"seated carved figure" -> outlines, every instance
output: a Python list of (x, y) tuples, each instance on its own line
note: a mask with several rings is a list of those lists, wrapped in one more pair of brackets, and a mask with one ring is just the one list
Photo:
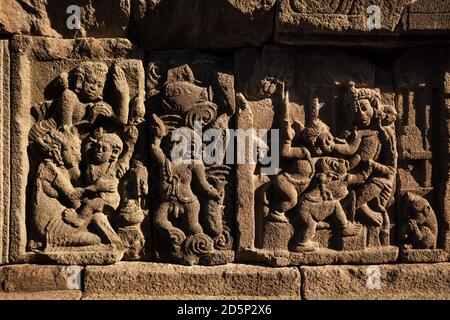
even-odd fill
[(81, 206), (81, 199), (84, 192), (84, 188), (78, 188), (73, 185), (73, 181), (79, 180), (79, 172), (78, 165), (81, 159), (80, 146), (81, 142), (75, 129), (70, 129), (66, 126), (59, 130), (53, 130), (44, 136), (40, 138), (37, 142), (46, 154), (45, 160), (39, 165), (33, 193), (32, 214), (32, 219), (35, 230), (38, 237), (37, 241), (44, 247), (61, 246), (82, 246), (87, 245), (100, 244), (101, 240), (98, 236), (89, 232), (84, 228), (77, 229), (67, 224), (63, 220), (63, 214), (67, 211), (79, 209)]
[(314, 251), (319, 245), (312, 241), (315, 235), (317, 225), (331, 216), (335, 217), (342, 236), (353, 236), (358, 234), (361, 229), (360, 225), (348, 221), (346, 213), (342, 207), (340, 202), (347, 194), (348, 174), (347, 176), (348, 165), (347, 161), (340, 159), (323, 157), (318, 160), (315, 167), (316, 173), (307, 191), (300, 197), (297, 212), (301, 228), (299, 235), (299, 242), (294, 251)]
[(53, 102), (51, 105), (43, 104), (37, 106), (34, 111), (35, 117), (38, 122), (52, 119), (55, 123), (56, 127), (67, 126), (77, 126), (84, 123), (94, 123), (98, 116), (100, 115), (113, 119), (123, 125), (127, 124), (129, 115), (130, 91), (124, 72), (119, 66), (113, 65), (111, 76), (114, 89), (110, 96), (117, 102), (112, 106), (104, 100), (103, 95), (108, 76), (108, 65), (98, 62), (82, 62), (80, 65), (69, 73), (61, 73), (58, 79), (60, 87), (61, 93)]
[(404, 198), (406, 203), (405, 209), (404, 224), (401, 233), (401, 239), (403, 242), (404, 249), (435, 249), (437, 244), (438, 226), (436, 216), (428, 201), (425, 199), (413, 193), (407, 193)]
[[(151, 146), (151, 153), (160, 173), (159, 178), (160, 179), (161, 201), (155, 213), (155, 224), (161, 229), (167, 232), (170, 237), (174, 240), (178, 239), (178, 244), (182, 243), (185, 237), (185, 233), (180, 229), (174, 226), (171, 221), (179, 219), (183, 221), (187, 235), (203, 234), (203, 229), (199, 222), (200, 203), (197, 197), (193, 192), (191, 184), (194, 180), (199, 190), (206, 196), (213, 199), (220, 199), (221, 195), (218, 192), (207, 180), (203, 163), (190, 162), (188, 163), (176, 163), (172, 161), (171, 156), (174, 143), (171, 138), (163, 121), (154, 114), (152, 120), (155, 133)], [(189, 133), (193, 130), (186, 128)]]

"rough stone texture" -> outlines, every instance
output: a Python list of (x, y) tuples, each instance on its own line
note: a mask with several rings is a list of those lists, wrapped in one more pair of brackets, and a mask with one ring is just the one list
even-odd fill
[(0, 300), (18, 301), (29, 300), (35, 301), (36, 300), (54, 301), (61, 300), (81, 300), (82, 296), (81, 290), (72, 290), (68, 291), (54, 291), (32, 292), (20, 292), (4, 293), (0, 292)]
[(9, 246), (9, 194), (10, 190), (9, 179), (10, 175), (9, 172), (10, 168), (9, 159), (9, 145), (10, 129), (9, 125), (10, 117), (10, 78), (9, 67), (10, 65), (8, 41), (0, 41), (0, 125), (0, 133), (1, 137), (0, 146), (0, 227), (0, 265), (8, 262)]
[[(355, 299), (359, 300), (378, 299), (450, 299), (450, 266), (447, 262), (438, 264), (406, 265), (402, 264), (396, 265), (364, 266), (335, 266), (313, 267), (301, 267), (302, 281), (302, 297), (309, 300), (320, 299)], [(377, 277), (378, 267), (381, 275), (378, 282)]]
[[(280, 43), (293, 44), (313, 44), (371, 46), (397, 46), (410, 43), (421, 43), (434, 41), (448, 43), (448, 38), (443, 35), (450, 29), (449, 10), (450, 5), (447, 0), (404, 0), (400, 1), (394, 0), (379, 0), (375, 1), (357, 0), (324, 1), (310, 0), (279, 0), (278, 5), (278, 11), (275, 30), (275, 41)], [(372, 5), (379, 6), (381, 13), (380, 26), (369, 29), (368, 22), (370, 15), (374, 12), (367, 9)], [(430, 33), (436, 35), (436, 38), (422, 37), (422, 33)], [(412, 33), (416, 37), (401, 37)], [(380, 34), (385, 38), (380, 42)]]
[(223, 49), (236, 48), (244, 46), (260, 46), (271, 38), (273, 30), (273, 24), (275, 12), (275, 0), (216, 0), (213, 5), (210, 0), (140, 0), (135, 2), (135, 6), (133, 10), (133, 16), (135, 27), (133, 38), (146, 50), (158, 49), (191, 48), (208, 49)]
[(81, 290), (81, 282), (77, 283), (72, 280), (81, 279), (79, 274), (81, 270), (80, 266), (75, 268), (62, 266), (38, 265), (26, 264), (28, 265), (12, 265), (0, 267), (1, 290), (6, 293), (13, 292), (30, 292), (49, 291), (72, 290)]
[(171, 299), (181, 299), (189, 297), (205, 297), (253, 298), (300, 299), (300, 274), (296, 268), (273, 268), (243, 265), (232, 265), (208, 267), (196, 266), (189, 267), (149, 263), (119, 263), (113, 266), (101, 267), (86, 267), (84, 286), (84, 298), (91, 299), (115, 299), (132, 298), (149, 299), (165, 297)]
[(422, 249), (420, 250), (413, 249), (408, 250), (401, 250), (399, 254), (399, 260), (406, 263), (425, 262), (444, 262), (449, 261), (449, 257), (448, 253), (441, 249), (430, 249), (426, 250)]
[(403, 18), (403, 27), (406, 31), (413, 32), (421, 31), (428, 32), (437, 32), (450, 29), (450, 0), (420, 0), (409, 6)]
[[(113, 0), (109, 1), (87, 0), (2, 0), (2, 9), (0, 12), (0, 34), (16, 34), (72, 38), (78, 34), (82, 34), (92, 37), (127, 37), (127, 31), (129, 22), (131, 7), (130, 0)], [(81, 9), (80, 22), (82, 29), (78, 30), (76, 29), (70, 30), (66, 23), (73, 12), (67, 13), (67, 8), (72, 5), (78, 5)]]

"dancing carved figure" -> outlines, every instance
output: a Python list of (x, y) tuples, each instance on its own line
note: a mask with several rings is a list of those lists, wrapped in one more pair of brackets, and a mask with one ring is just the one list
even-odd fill
[[(182, 230), (174, 226), (171, 220), (171, 216), (175, 220), (182, 219), (187, 235), (203, 234), (203, 229), (199, 222), (200, 203), (196, 195), (193, 191), (191, 184), (195, 183), (204, 196), (214, 199), (220, 200), (221, 196), (215, 188), (207, 181), (205, 173), (205, 166), (201, 163), (190, 162), (188, 163), (176, 163), (171, 160), (172, 149), (174, 142), (170, 141), (171, 137), (163, 121), (154, 114), (152, 117), (154, 133), (154, 137), (151, 144), (151, 153), (160, 173), (159, 177), (159, 181), (162, 198), (160, 203), (155, 213), (155, 223), (159, 228), (168, 232), (171, 238), (181, 235), (182, 241), (185, 235)], [(163, 139), (165, 148), (161, 146)], [(192, 132), (188, 128), (185, 132)]]

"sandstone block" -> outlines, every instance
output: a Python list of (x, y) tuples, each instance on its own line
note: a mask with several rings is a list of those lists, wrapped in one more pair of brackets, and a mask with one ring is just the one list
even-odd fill
[(189, 267), (163, 264), (145, 263), (119, 263), (113, 266), (101, 267), (86, 267), (84, 290), (84, 298), (90, 299), (99, 298), (118, 298), (137, 297), (149, 299), (164, 297), (175, 299), (192, 296), (239, 297), (261, 298), (265, 297), (299, 299), (300, 277), (298, 270), (294, 268), (271, 268), (255, 266), (230, 264), (225, 266), (217, 266), (211, 267), (195, 266)]
[(437, 264), (386, 265), (372, 266), (335, 266), (313, 267), (301, 267), (303, 285), (302, 290), (302, 296), (306, 299), (355, 299), (359, 300), (376, 299), (450, 299), (450, 266), (447, 262)]

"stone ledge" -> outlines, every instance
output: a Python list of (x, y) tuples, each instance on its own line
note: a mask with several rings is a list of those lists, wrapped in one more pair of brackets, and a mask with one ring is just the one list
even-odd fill
[(124, 262), (111, 266), (89, 266), (84, 269), (84, 285), (80, 284), (80, 289), (68, 289), (66, 284), (73, 272), (67, 272), (67, 267), (46, 265), (14, 265), (0, 267), (0, 300), (115, 300), (259, 300), (317, 300), (330, 299), (334, 300), (419, 299), (450, 299), (450, 263), (381, 265), (375, 266), (380, 268), (381, 278), (379, 289), (376, 289), (376, 280), (371, 282), (375, 289), (368, 289), (367, 284), (369, 275), (368, 266), (303, 266), (298, 268), (279, 268), (232, 264), (214, 267), (204, 267), (198, 266), (190, 267), (165, 264)]
[[(425, 300), (436, 299), (450, 299), (450, 263), (440, 263), (436, 264), (409, 264), (387, 265), (379, 265), (381, 276), (379, 290), (373, 272), (368, 271), (368, 266), (331, 266), (309, 267), (300, 267), (302, 278), (302, 298), (309, 300), (341, 300), (345, 299), (352, 300), (390, 299), (394, 300), (409, 299), (421, 299)], [(367, 285), (369, 280), (369, 285), (375, 289), (369, 289)]]
[(102, 267), (96, 266), (86, 266), (83, 299), (114, 299), (133, 298), (148, 299), (197, 299), (208, 298), (221, 299), (300, 299), (300, 274), (297, 268), (275, 268), (256, 266), (231, 264), (223, 266), (209, 267), (196, 266), (190, 267), (164, 264), (148, 263), (119, 263), (115, 265)]
[(65, 291), (52, 291), (30, 292), (22, 292), (0, 293), (0, 300), (80, 300), (82, 296), (81, 290), (67, 290)]
[(52, 265), (32, 265), (26, 264), (24, 265), (11, 265), (0, 267), (0, 293), (4, 294), (14, 293), (33, 292), (56, 291), (58, 292), (65, 291), (81, 290), (81, 267), (54, 266)]

